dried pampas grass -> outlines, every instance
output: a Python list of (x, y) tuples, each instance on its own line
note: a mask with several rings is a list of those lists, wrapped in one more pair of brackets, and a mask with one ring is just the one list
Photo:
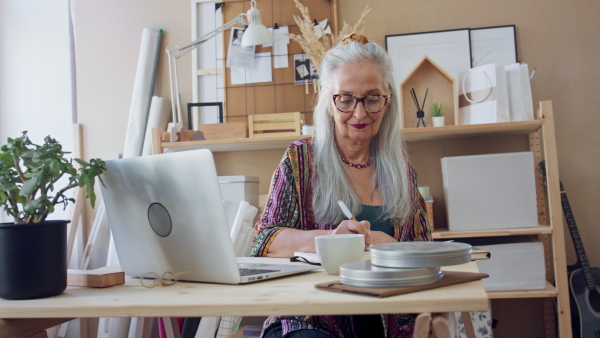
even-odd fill
[(308, 56), (318, 73), (320, 69), (320, 65), (326, 52), (334, 46), (338, 44), (345, 35), (352, 33), (364, 34), (364, 29), (366, 16), (371, 10), (369, 5), (366, 6), (356, 24), (351, 26), (344, 21), (343, 27), (337, 36), (331, 35), (324, 35), (320, 38), (316, 36), (312, 20), (308, 8), (302, 5), (298, 0), (294, 0), (296, 7), (301, 11), (301, 17), (294, 15), (293, 17), (300, 30), (301, 34), (286, 34), (293, 40), (299, 43), (302, 49)]

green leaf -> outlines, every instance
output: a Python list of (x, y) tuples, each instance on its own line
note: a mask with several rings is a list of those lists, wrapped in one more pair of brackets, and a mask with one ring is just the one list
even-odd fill
[(95, 205), (95, 201), (96, 197), (95, 195), (93, 182), (91, 185), (86, 185), (86, 198), (87, 196), (90, 200), (90, 203), (92, 207), (92, 209)]
[(18, 189), (18, 186), (15, 184), (13, 182), (0, 180), (0, 187), (1, 191), (8, 191)]
[(21, 189), (19, 193), (20, 196), (25, 196), (33, 194), (37, 189), (38, 187), (37, 183), (37, 179), (38, 178), (34, 177), (30, 179), (25, 181), (21, 187)]
[(41, 204), (39, 200), (33, 200), (26, 204), (25, 204), (23, 208), (25, 212), (30, 213), (35, 213), (38, 208), (40, 205)]
[(91, 164), (83, 160), (77, 158), (73, 159), (79, 164), (84, 167), (86, 167), (90, 165)]

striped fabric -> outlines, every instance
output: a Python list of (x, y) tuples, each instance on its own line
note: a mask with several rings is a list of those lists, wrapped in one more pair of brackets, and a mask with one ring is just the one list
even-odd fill
[[(293, 142), (288, 148), (273, 176), (269, 193), (264, 211), (260, 221), (256, 225), (257, 234), (254, 239), (251, 256), (266, 256), (273, 240), (278, 233), (286, 228), (309, 230), (323, 229), (328, 230), (334, 229), (338, 225), (328, 224), (317, 224), (313, 213), (312, 202), (312, 142), (310, 138)], [(426, 205), (417, 188), (416, 172), (409, 163), (410, 187), (409, 191), (412, 202), (412, 212), (407, 219), (394, 222), (394, 237), (400, 241), (431, 241), (431, 235), (427, 218)], [(284, 335), (292, 331), (309, 328), (323, 331), (334, 337), (352, 337), (356, 336), (353, 329), (352, 316), (274, 316), (268, 318), (265, 324), (265, 328), (272, 323), (281, 322)], [(387, 314), (381, 315), (383, 322), (386, 337), (411, 337), (413, 332), (415, 315), (411, 314)]]

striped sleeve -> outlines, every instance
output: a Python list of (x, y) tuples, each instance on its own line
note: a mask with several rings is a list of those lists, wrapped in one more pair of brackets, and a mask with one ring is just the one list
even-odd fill
[(402, 226), (401, 230), (400, 241), (430, 241), (432, 240), (429, 222), (428, 221), (426, 205), (425, 201), (418, 189), (416, 172), (413, 167), (409, 164), (408, 168), (409, 176), (409, 193), (411, 197), (412, 205), (411, 211), (409, 215)]
[(273, 176), (264, 211), (259, 222), (254, 226), (257, 233), (254, 239), (251, 256), (266, 256), (270, 246), (276, 235), (285, 228), (290, 228), (306, 230), (313, 226), (310, 202), (311, 198), (310, 175), (310, 154), (306, 142), (297, 141), (290, 145)]

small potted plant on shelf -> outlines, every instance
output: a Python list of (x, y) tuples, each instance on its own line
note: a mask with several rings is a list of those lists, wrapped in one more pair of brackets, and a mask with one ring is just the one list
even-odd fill
[(430, 107), (430, 111), (433, 117), (432, 118), (432, 122), (434, 127), (438, 127), (446, 125), (445, 124), (445, 119), (443, 115), (444, 111), (444, 107), (443, 103), (433, 102)]
[[(20, 138), (8, 138), (7, 143), (0, 148), (0, 204), (8, 215), (14, 218), (14, 222), (0, 224), (0, 297), (7, 299), (29, 299), (47, 297), (62, 293), (66, 289), (67, 267), (67, 225), (71, 220), (45, 220), (60, 204), (65, 208), (71, 202), (76, 201), (64, 194), (69, 190), (76, 187), (84, 188), (92, 206), (95, 204), (94, 186), (96, 177), (106, 170), (105, 162), (99, 159), (92, 159), (88, 162), (78, 159), (65, 158), (66, 153), (57, 141), (49, 136), (44, 139), (44, 145), (32, 144), (25, 130)], [(58, 182), (60, 178), (69, 180), (60, 186)], [(73, 160), (79, 164), (79, 169), (74, 167)]]

